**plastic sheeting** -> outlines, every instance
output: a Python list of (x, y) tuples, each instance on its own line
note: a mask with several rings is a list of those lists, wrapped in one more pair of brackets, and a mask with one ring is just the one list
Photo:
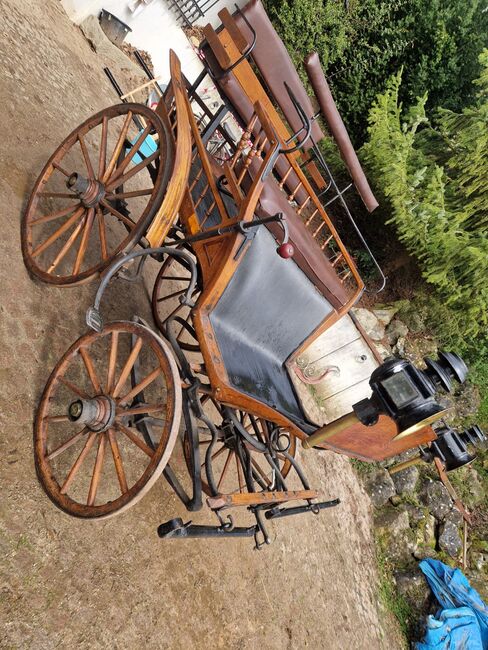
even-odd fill
[(460, 570), (451, 568), (439, 561), (431, 559), (421, 561), (419, 565), (439, 603), (443, 608), (435, 617), (429, 616), (427, 620), (427, 626), (424, 641), (416, 644), (416, 650), (488, 650), (488, 608)]

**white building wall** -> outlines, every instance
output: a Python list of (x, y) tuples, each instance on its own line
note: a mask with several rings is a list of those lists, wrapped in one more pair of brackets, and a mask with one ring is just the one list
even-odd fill
[[(102, 8), (113, 14), (129, 26), (133, 30), (127, 36), (125, 40), (132, 45), (149, 53), (153, 62), (156, 77), (161, 77), (163, 84), (169, 79), (169, 50), (173, 49), (181, 60), (183, 73), (192, 81), (198, 76), (202, 69), (201, 63), (183, 31), (178, 25), (174, 14), (168, 8), (167, 0), (154, 0), (141, 11), (134, 16), (128, 7), (127, 0), (61, 0), (62, 5), (72, 21), (79, 24), (90, 15), (98, 16)], [(214, 26), (220, 23), (217, 14), (224, 7), (234, 10), (234, 0), (220, 0), (201, 23), (205, 24), (210, 21)], [(246, 0), (237, 0), (241, 7)]]

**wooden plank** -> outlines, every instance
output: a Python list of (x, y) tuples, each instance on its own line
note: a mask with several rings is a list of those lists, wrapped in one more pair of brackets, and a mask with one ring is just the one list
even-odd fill
[[(254, 104), (259, 101), (262, 105), (268, 116), (277, 134), (284, 143), (290, 138), (290, 133), (274, 106), (271, 100), (257, 77), (248, 61), (244, 60), (238, 65), (232, 71), (243, 91), (248, 97), (250, 101)], [(236, 61), (240, 58), (240, 53), (229, 33), (224, 29), (218, 35), (220, 41), (220, 45), (224, 47), (228, 56), (232, 63)], [(291, 157), (297, 159), (299, 155), (296, 151)]]
[(411, 448), (428, 443), (436, 439), (436, 434), (429, 426), (403, 439), (393, 440), (398, 432), (397, 424), (386, 415), (380, 415), (377, 424), (368, 427), (359, 422), (327, 439), (327, 441), (317, 446), (366, 461), (380, 461), (397, 455)]
[[(185, 103), (185, 93), (182, 80), (180, 60), (171, 49), (170, 54), (171, 84), (175, 99), (178, 129), (177, 140), (172, 175), (161, 205), (150, 226), (146, 237), (151, 247), (160, 246), (177, 217), (179, 209), (187, 187), (191, 161), (191, 131)], [(156, 112), (160, 114), (163, 110), (163, 105), (161, 101)]]
[(258, 505), (265, 504), (282, 503), (293, 500), (306, 500), (318, 498), (319, 494), (316, 490), (302, 490), (300, 491), (283, 491), (248, 493), (250, 492), (224, 495), (220, 495), (216, 497), (211, 497), (207, 498), (207, 504), (212, 510), (223, 509), (233, 507)]
[(240, 206), (243, 200), (243, 193), (232, 168), (230, 166), (228, 162), (223, 163), (223, 169), (225, 177), (227, 181), (229, 191), (230, 191), (237, 206)]
[(246, 51), (249, 46), (246, 38), (240, 30), (238, 26), (233, 17), (227, 8), (223, 8), (222, 10), (217, 13), (222, 23), (229, 34), (233, 40), (236, 46), (242, 54)]
[(219, 36), (209, 23), (204, 27), (203, 31), (205, 38), (222, 70), (227, 70), (232, 65), (232, 61), (230, 58), (228, 53), (219, 38)]

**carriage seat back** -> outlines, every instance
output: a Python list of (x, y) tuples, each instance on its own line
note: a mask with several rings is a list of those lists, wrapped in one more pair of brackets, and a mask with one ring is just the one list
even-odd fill
[[(260, 217), (272, 216), (280, 212), (285, 215), (289, 231), (289, 239), (295, 250), (293, 258), (296, 263), (305, 274), (334, 307), (338, 310), (347, 303), (348, 297), (346, 289), (338, 276), (336, 271), (318, 244), (288, 201), (274, 179), (270, 177), (266, 181), (260, 196), (258, 212)], [(266, 225), (279, 242), (283, 237), (283, 229), (278, 223), (274, 222)]]
[[(242, 9), (242, 13), (252, 26), (256, 33), (256, 43), (252, 51), (251, 56), (267, 86), (286, 118), (293, 131), (297, 132), (301, 127), (301, 121), (283, 83), (287, 83), (308, 117), (312, 118), (315, 112), (310, 99), (302, 83), (285, 46), (275, 30), (266, 12), (261, 0), (252, 0)], [(248, 42), (252, 43), (252, 34), (242, 15), (238, 13), (234, 16), (237, 26)], [(316, 143), (325, 137), (318, 123), (314, 121), (312, 128), (312, 136)], [(310, 139), (303, 148), (308, 149), (312, 144)]]

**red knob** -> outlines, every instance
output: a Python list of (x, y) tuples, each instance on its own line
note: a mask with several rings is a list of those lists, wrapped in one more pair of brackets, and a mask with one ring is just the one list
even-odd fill
[(291, 243), (287, 242), (282, 244), (277, 248), (277, 252), (282, 258), (287, 259), (293, 257), (294, 253), (295, 252), (294, 247)]

